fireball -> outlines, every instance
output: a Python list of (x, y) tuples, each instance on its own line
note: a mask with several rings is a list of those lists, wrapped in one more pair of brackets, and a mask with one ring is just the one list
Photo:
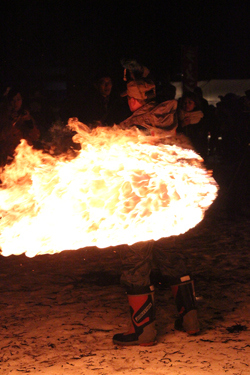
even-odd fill
[(93, 246), (101, 248), (158, 239), (183, 233), (194, 227), (203, 219), (205, 212), (217, 196), (218, 187), (210, 172), (204, 166), (202, 158), (189, 146), (184, 138), (175, 136), (168, 137), (162, 132), (150, 136), (135, 128), (123, 130), (118, 127), (90, 129), (75, 119), (70, 119), (67, 126), (76, 132), (73, 141), (81, 144), (81, 148), (73, 157), (72, 153), (56, 156), (34, 149), (23, 140), (17, 148), (15, 158), (11, 164), (6, 166), (1, 174), (0, 197), (0, 240), (1, 254), (5, 256), (13, 254), (17, 255), (25, 253), (29, 258), (39, 254), (53, 253)]

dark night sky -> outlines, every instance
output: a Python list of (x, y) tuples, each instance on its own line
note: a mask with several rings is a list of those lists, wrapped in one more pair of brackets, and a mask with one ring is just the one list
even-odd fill
[(57, 0), (45, 1), (3, 1), (2, 3), (0, 24), (1, 30), (1, 81), (17, 77), (29, 78), (29, 69), (44, 69), (57, 66), (66, 67), (69, 77), (73, 80), (86, 80), (98, 67), (107, 66), (122, 74), (120, 59), (124, 57), (134, 57), (150, 68), (170, 76), (171, 80), (177, 80), (181, 71), (181, 44), (198, 45), (199, 69), (199, 79), (222, 78), (250, 78), (250, 45), (249, 41), (250, 27), (248, 1), (219, 1), (215, 2), (197, 1), (125, 1), (62, 1)]

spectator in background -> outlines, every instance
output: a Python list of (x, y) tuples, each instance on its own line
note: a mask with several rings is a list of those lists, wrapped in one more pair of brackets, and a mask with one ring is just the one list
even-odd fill
[(204, 115), (202, 122), (203, 122), (207, 137), (207, 145), (208, 149), (207, 152), (209, 156), (213, 156), (217, 151), (219, 131), (218, 128), (218, 124), (216, 116), (216, 109), (212, 104), (211, 106), (205, 98), (204, 98), (202, 89), (198, 86), (194, 89), (194, 93), (197, 97), (198, 103), (199, 108), (200, 108)]
[(216, 112), (216, 116), (218, 123), (221, 138), (221, 148), (222, 158), (224, 163), (229, 164), (233, 163), (238, 160), (241, 153), (241, 147), (240, 143), (241, 133), (242, 129), (240, 125), (240, 105), (239, 98), (236, 94), (232, 93), (228, 93), (224, 96), (219, 96), (221, 101), (217, 103)]
[(245, 96), (243, 97), (244, 105), (244, 112), (249, 113), (250, 113), (250, 89), (245, 91)]
[(242, 149), (249, 148), (250, 136), (250, 90), (245, 90), (245, 95), (240, 98), (239, 101), (239, 109), (240, 111), (239, 122), (241, 130), (240, 135), (241, 133), (241, 145)]
[(5, 101), (1, 104), (0, 116), (1, 130), (0, 135), (1, 165), (7, 164), (8, 160), (12, 160), (14, 155), (14, 151), (22, 139), (27, 140), (28, 144), (31, 145), (40, 138), (40, 133), (33, 118), (24, 102), (24, 97), (20, 88), (11, 88), (8, 92)]
[(194, 92), (187, 92), (182, 95), (179, 101), (177, 110), (178, 116), (178, 121), (179, 125), (177, 131), (182, 132), (188, 137), (189, 137), (196, 151), (205, 159), (207, 155), (207, 130), (204, 123), (203, 119), (204, 115), (200, 108), (199, 104), (199, 100)]
[(102, 71), (97, 74), (93, 83), (93, 85), (89, 91), (85, 93), (81, 109), (81, 113), (79, 113), (79, 120), (86, 124), (90, 127), (93, 128), (97, 126), (112, 126), (118, 123), (124, 119), (127, 115), (128, 110), (123, 103), (120, 97), (114, 90), (112, 77), (108, 72)]
[(194, 91), (193, 91), (197, 98), (198, 104), (204, 115), (205, 116), (207, 111), (208, 111), (209, 104), (207, 100), (203, 97), (203, 92), (201, 88), (197, 86), (198, 87), (195, 87)]
[(228, 93), (224, 96), (220, 96), (221, 101), (217, 103), (216, 113), (220, 127), (221, 135), (222, 151), (221, 155), (223, 164), (223, 169), (227, 171), (225, 179), (224, 205), (229, 219), (234, 221), (238, 218), (242, 219), (242, 215), (249, 219), (250, 175), (250, 150), (249, 146), (250, 136), (250, 90), (246, 90), (245, 96), (240, 97), (233, 93)]
[(41, 138), (45, 137), (49, 129), (52, 125), (53, 120), (53, 116), (51, 106), (45, 95), (41, 87), (36, 87), (31, 91), (29, 99), (29, 108), (31, 116), (34, 118), (36, 125), (38, 128), (41, 134)]

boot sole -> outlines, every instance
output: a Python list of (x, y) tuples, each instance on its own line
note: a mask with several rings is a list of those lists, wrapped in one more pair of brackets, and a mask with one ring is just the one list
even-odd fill
[(155, 329), (155, 322), (152, 322), (144, 328), (143, 332), (136, 340), (136, 334), (132, 334), (130, 335), (122, 334), (114, 335), (113, 339), (113, 343), (122, 346), (133, 346), (137, 345), (142, 346), (152, 346), (156, 344), (157, 343), (156, 339), (156, 335), (157, 333)]

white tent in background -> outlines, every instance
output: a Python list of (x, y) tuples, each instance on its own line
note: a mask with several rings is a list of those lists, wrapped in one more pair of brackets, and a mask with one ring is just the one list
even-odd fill
[[(228, 93), (233, 93), (239, 96), (245, 96), (245, 91), (250, 89), (250, 79), (241, 79), (237, 80), (233, 79), (225, 80), (214, 79), (209, 81), (199, 81), (198, 86), (202, 89), (204, 98), (211, 104), (215, 106), (220, 100), (219, 96), (224, 96)], [(171, 82), (176, 88), (176, 100), (182, 96), (182, 82)]]

